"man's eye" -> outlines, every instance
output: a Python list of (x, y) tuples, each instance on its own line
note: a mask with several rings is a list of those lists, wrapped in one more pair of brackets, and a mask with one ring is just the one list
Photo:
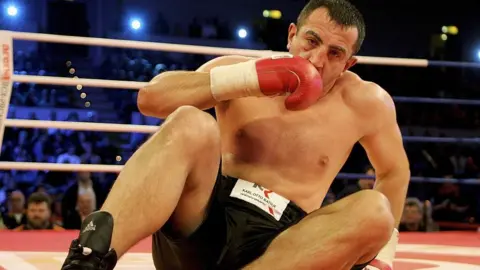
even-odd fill
[(331, 51), (330, 54), (336, 57), (339, 57), (340, 55), (340, 53), (336, 51)]

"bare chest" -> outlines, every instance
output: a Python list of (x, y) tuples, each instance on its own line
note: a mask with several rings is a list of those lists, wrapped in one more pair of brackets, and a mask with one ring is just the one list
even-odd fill
[(259, 164), (280, 165), (286, 167), (293, 166), (297, 168), (316, 167), (323, 167), (331, 163), (338, 164), (345, 160), (353, 145), (359, 138), (358, 122), (352, 112), (342, 101), (340, 97), (332, 97), (323, 99), (309, 109), (302, 111), (287, 111), (283, 106), (284, 97), (275, 98), (249, 98), (235, 101), (221, 114), (221, 126), (224, 143), (224, 150), (235, 155), (235, 157), (243, 162)]

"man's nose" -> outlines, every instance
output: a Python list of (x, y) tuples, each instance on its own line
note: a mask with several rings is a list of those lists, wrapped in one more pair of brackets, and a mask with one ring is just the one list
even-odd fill
[(318, 70), (322, 70), (324, 67), (327, 59), (321, 54), (313, 54), (315, 55), (311, 55), (308, 59)]

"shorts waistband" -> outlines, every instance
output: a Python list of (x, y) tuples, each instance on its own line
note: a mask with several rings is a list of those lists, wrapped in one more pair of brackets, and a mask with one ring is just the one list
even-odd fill
[(263, 210), (264, 215), (275, 218), (278, 221), (285, 224), (289, 224), (296, 223), (306, 216), (306, 212), (293, 202), (286, 198), (272, 191), (250, 181), (223, 175), (225, 176), (221, 177), (226, 180), (223, 184), (224, 189), (228, 190), (229, 197), (233, 197), (247, 202), (253, 206), (255, 206)]

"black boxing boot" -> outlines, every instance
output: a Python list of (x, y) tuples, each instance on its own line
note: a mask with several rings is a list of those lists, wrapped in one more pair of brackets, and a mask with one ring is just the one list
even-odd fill
[(113, 227), (113, 218), (110, 213), (102, 211), (98, 211), (88, 215), (82, 223), (79, 238), (72, 241), (67, 257), (61, 269), (62, 270), (112, 270), (115, 266), (117, 262), (117, 255), (114, 249), (110, 249)]

